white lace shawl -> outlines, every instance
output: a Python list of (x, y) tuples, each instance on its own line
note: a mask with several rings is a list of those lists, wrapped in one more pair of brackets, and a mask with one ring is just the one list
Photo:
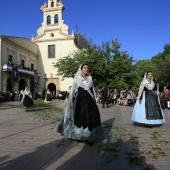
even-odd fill
[(150, 84), (146, 78), (146, 74), (148, 73), (145, 73), (143, 80), (140, 85), (137, 99), (139, 100), (143, 91), (144, 87), (145, 87), (149, 90), (153, 90), (153, 89), (155, 85), (154, 81), (153, 83), (153, 78), (152, 76), (151, 82)]
[(51, 95), (51, 91), (49, 90), (47, 90), (45, 97), (44, 103), (45, 102), (47, 102), (47, 94)]
[(51, 91), (49, 90), (47, 90), (47, 94), (51, 95)]
[[(78, 88), (80, 87), (85, 88), (83, 89), (88, 91), (88, 92), (96, 102), (96, 97), (94, 87), (92, 80), (92, 78), (90, 74), (87, 74), (86, 79), (85, 81), (81, 74), (81, 66), (83, 65), (80, 65), (80, 66), (76, 74), (75, 74), (73, 82), (71, 88), (70, 92), (69, 97), (67, 100), (67, 103), (64, 111), (65, 113), (64, 117), (64, 121), (68, 120), (66, 119), (72, 119), (73, 121), (73, 98), (77, 97), (76, 96), (77, 91), (78, 93)], [(93, 95), (90, 90), (91, 86), (93, 90)]]
[(25, 90), (24, 90), (22, 94), (23, 94), (23, 95), (21, 103), (22, 103), (25, 97), (25, 95), (28, 95), (32, 100), (32, 95), (30, 91), (28, 90), (29, 91)]

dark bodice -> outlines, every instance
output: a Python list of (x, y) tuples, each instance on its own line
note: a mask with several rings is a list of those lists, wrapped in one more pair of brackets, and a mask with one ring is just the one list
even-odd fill
[(163, 118), (161, 110), (159, 103), (157, 94), (153, 93), (155, 92), (151, 90), (148, 90), (145, 86), (144, 89), (142, 93), (141, 97), (143, 97), (143, 93), (145, 90), (145, 104), (146, 114), (146, 118), (147, 120), (151, 120), (162, 119)]
[[(74, 113), (75, 121), (75, 125), (80, 128), (83, 127), (83, 129), (87, 128), (91, 131), (93, 128), (98, 126), (102, 124), (101, 123), (99, 111), (97, 106), (96, 103), (95, 99), (90, 95), (88, 91), (81, 87), (79, 87), (78, 90), (78, 92), (74, 101), (75, 109), (75, 115)], [(90, 88), (90, 90), (93, 95), (94, 96), (92, 88)]]

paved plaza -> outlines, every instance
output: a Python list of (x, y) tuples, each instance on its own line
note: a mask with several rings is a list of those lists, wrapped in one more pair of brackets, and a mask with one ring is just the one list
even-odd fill
[[(143, 125), (135, 124), (131, 121), (131, 116), (133, 107), (125, 106), (120, 106), (110, 105), (110, 107), (102, 109), (101, 104), (98, 104), (100, 111), (104, 133), (103, 138), (98, 141), (93, 145), (89, 145), (84, 142), (73, 141), (65, 139), (57, 132), (55, 127), (38, 120), (28, 114), (19, 108), (19, 102), (7, 102), (5, 103), (0, 103), (0, 169), (5, 170), (152, 170), (170, 170), (170, 110), (164, 110), (166, 123), (162, 126), (154, 126), (154, 128), (144, 128)], [(52, 103), (58, 107), (63, 107), (64, 103), (62, 100), (57, 100)]]

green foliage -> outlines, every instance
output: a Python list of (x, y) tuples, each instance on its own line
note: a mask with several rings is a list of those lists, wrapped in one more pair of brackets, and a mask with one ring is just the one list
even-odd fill
[(77, 51), (61, 59), (60, 59), (55, 63), (53, 63), (53, 66), (57, 68), (57, 75), (59, 75), (65, 78), (69, 77), (73, 77), (81, 63), (88, 63), (91, 75), (92, 75), (94, 83), (98, 86), (102, 86), (104, 84), (112, 88), (132, 88), (134, 85), (134, 79), (136, 78), (136, 74), (134, 70), (133, 64), (133, 57), (128, 55), (127, 51), (120, 51), (121, 45), (117, 40), (111, 40), (113, 41), (108, 41), (99, 46), (92, 44), (89, 43), (88, 47), (85, 49), (80, 49)]
[(153, 71), (155, 69), (155, 65), (153, 64), (151, 60), (139, 60), (138, 63), (137, 61), (135, 65), (134, 63), (134, 67), (136, 71), (140, 77), (142, 79), (144, 75), (147, 71)]
[(156, 56), (152, 57), (151, 62), (156, 66), (154, 72), (156, 76), (155, 79), (162, 87), (165, 86), (170, 87), (170, 81), (169, 83), (170, 75), (170, 48), (170, 44), (166, 44), (164, 47), (164, 51), (162, 53), (158, 53)]
[(64, 78), (72, 77), (73, 78), (78, 68), (81, 63), (88, 63), (91, 75), (92, 75), (95, 86), (99, 86), (106, 85), (111, 88), (124, 89), (130, 88), (131, 89), (138, 88), (141, 81), (146, 71), (152, 71), (153, 73), (155, 83), (159, 83), (161, 87), (165, 86), (170, 87), (170, 81), (169, 83), (170, 73), (170, 44), (165, 44), (163, 53), (158, 53), (157, 55), (153, 56), (151, 60), (140, 60), (135, 63), (133, 57), (129, 55), (127, 51), (121, 51), (121, 45), (116, 38), (116, 40), (108, 41), (104, 43), (100, 46), (90, 43), (88, 43), (86, 49), (80, 49), (69, 55), (59, 60), (52, 65), (57, 69), (57, 75), (62, 76), (64, 80)]
[(151, 62), (153, 61), (149, 60), (141, 60), (137, 61), (134, 65), (134, 70), (135, 70), (137, 75), (135, 80), (139, 87), (139, 83), (140, 84), (142, 79), (143, 79), (144, 74), (148, 71), (152, 71), (154, 74), (156, 66), (156, 65)]
[(165, 86), (170, 87), (170, 81), (169, 83), (170, 75), (170, 44), (166, 44), (164, 47), (164, 51), (161, 53), (156, 54), (158, 55), (153, 56), (151, 60), (140, 60), (134, 64), (134, 68), (136, 71), (136, 72), (138, 75), (136, 80), (137, 80), (139, 84), (140, 82), (143, 77), (144, 73), (148, 71), (152, 71), (153, 72), (154, 80), (155, 82), (160, 84), (161, 87)]

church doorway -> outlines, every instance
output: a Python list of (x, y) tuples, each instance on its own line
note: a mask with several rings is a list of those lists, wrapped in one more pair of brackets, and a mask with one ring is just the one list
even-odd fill
[(26, 81), (24, 79), (20, 79), (19, 82), (18, 90), (21, 91), (22, 89), (25, 90), (25, 86), (27, 85)]
[(48, 88), (51, 92), (55, 92), (56, 95), (56, 85), (54, 83), (50, 83), (49, 85), (48, 83), (47, 90)]
[(12, 92), (13, 88), (12, 90), (12, 82), (11, 77), (7, 79), (6, 91), (8, 91)]

